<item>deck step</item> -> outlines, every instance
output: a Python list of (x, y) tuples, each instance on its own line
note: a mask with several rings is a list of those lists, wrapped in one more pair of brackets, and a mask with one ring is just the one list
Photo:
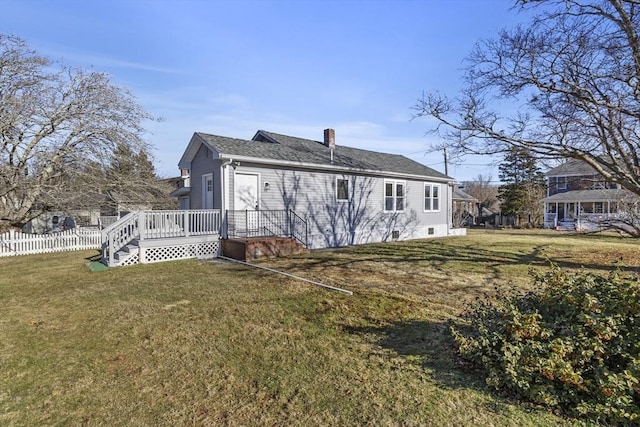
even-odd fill
[(139, 247), (137, 243), (129, 243), (120, 250), (123, 251), (127, 253), (130, 253), (139, 249)]
[(129, 243), (114, 254), (114, 259), (120, 264), (121, 264), (128, 259), (133, 256), (139, 253), (138, 239), (134, 239)]

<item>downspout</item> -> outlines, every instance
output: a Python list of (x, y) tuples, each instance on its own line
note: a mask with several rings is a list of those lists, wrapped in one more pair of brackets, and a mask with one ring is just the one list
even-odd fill
[(233, 163), (233, 159), (229, 159), (221, 163), (220, 173), (221, 191), (221, 207), (222, 225), (221, 223), (222, 238), (225, 239), (228, 237), (227, 222), (227, 215), (229, 192), (228, 185), (228, 170), (227, 166)]

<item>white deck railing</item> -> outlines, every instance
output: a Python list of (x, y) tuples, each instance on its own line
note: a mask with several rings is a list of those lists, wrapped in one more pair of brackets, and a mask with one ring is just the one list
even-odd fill
[(221, 219), (219, 210), (168, 210), (164, 211), (146, 211), (140, 212), (140, 239), (160, 238), (183, 237), (202, 235), (218, 234), (220, 230)]
[(67, 251), (91, 249), (99, 249), (102, 243), (101, 232), (97, 230), (78, 228), (69, 230), (47, 234), (31, 234), (19, 232), (11, 230), (8, 232), (0, 234), (0, 257), (20, 255), (37, 254)]

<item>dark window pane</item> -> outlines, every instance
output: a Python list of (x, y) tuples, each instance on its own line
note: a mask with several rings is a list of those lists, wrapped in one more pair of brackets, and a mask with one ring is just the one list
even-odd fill
[(337, 179), (337, 199), (340, 200), (348, 200), (348, 180), (341, 179)]

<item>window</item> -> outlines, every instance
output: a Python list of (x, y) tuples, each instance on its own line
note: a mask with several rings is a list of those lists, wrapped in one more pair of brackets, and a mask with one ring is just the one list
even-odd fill
[(560, 190), (562, 189), (566, 189), (567, 188), (566, 177), (562, 176), (560, 177), (556, 177), (556, 188)]
[(440, 207), (440, 184), (433, 184), (425, 183), (424, 188), (424, 211), (439, 211)]
[(349, 199), (348, 194), (349, 194), (348, 189), (348, 184), (349, 184), (348, 180), (344, 179), (337, 179), (336, 184), (336, 196), (337, 200), (342, 201), (346, 201)]
[(395, 181), (389, 180), (385, 182), (385, 211), (405, 211), (405, 200), (406, 196), (405, 191), (405, 183), (401, 181)]

